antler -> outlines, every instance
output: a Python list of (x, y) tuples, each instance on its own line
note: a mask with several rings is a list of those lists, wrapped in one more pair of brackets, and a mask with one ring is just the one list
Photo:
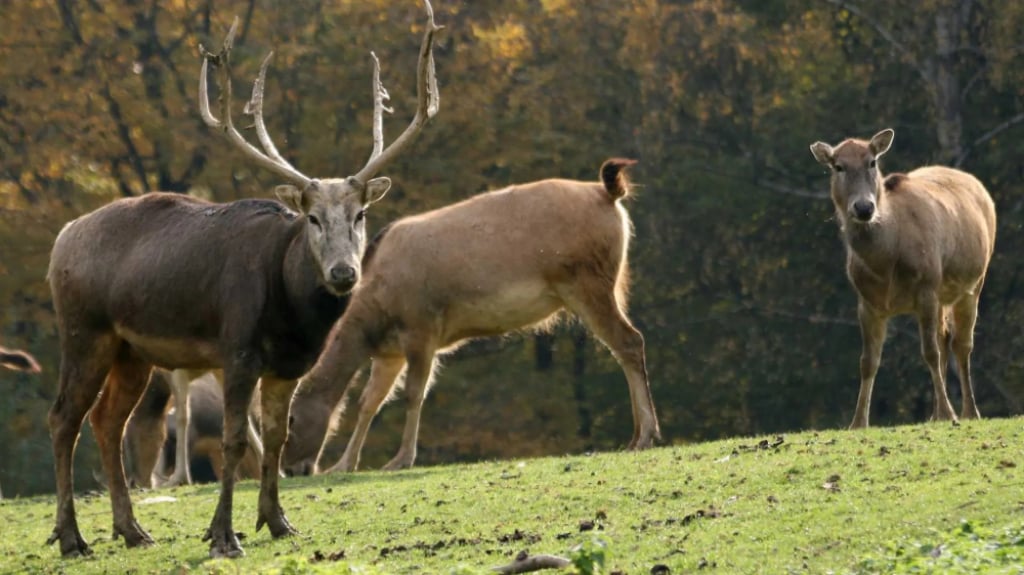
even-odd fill
[[(245, 113), (254, 116), (257, 134), (266, 154), (248, 142), (234, 126), (231, 114), (232, 84), (230, 74), (230, 53), (239, 21), (236, 17), (226, 37), (221, 51), (217, 54), (210, 53), (200, 44), (200, 51), (203, 58), (199, 84), (199, 108), (204, 122), (210, 127), (224, 132), (230, 141), (258, 165), (270, 170), (304, 187), (313, 180), (301, 173), (282, 157), (273, 144), (266, 129), (262, 115), (263, 90), (265, 82), (265, 72), (272, 54), (268, 55), (261, 67), (259, 75), (254, 83), (252, 98), (245, 107)], [(221, 69), (221, 113), (223, 121), (213, 116), (210, 110), (207, 79), (208, 67), (211, 63)]]
[(418, 134), (429, 119), (436, 115), (439, 108), (439, 97), (432, 49), (434, 34), (444, 27), (436, 25), (432, 7), (429, 0), (424, 0), (427, 16), (426, 30), (421, 44), (417, 69), (417, 86), (418, 104), (416, 113), (411, 123), (405, 130), (387, 149), (383, 149), (383, 138), (382, 115), (385, 110), (390, 113), (392, 109), (384, 107), (383, 102), (389, 98), (379, 79), (379, 62), (374, 54), (374, 127), (373, 131), (374, 149), (367, 163), (353, 178), (364, 183), (375, 175), (388, 163), (400, 154)]

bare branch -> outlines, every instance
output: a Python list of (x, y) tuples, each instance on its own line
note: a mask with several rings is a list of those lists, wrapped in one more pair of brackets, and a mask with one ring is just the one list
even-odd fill
[(807, 198), (818, 199), (829, 199), (829, 193), (815, 192), (798, 188), (794, 188), (772, 182), (762, 180), (757, 183), (758, 186), (776, 193), (780, 193), (790, 195)]
[(1024, 122), (1024, 113), (1020, 113), (1003, 122), (973, 141), (970, 145), (955, 161), (954, 166), (958, 167), (962, 165), (973, 149), (990, 140), (1002, 132), (1010, 128), (1019, 123)]
[(884, 39), (904, 57), (918, 73), (926, 83), (931, 84), (931, 75), (926, 67), (896, 38), (894, 34), (878, 21), (871, 17), (857, 5), (843, 0), (824, 0), (824, 1), (837, 7), (845, 9), (860, 18), (869, 25)]

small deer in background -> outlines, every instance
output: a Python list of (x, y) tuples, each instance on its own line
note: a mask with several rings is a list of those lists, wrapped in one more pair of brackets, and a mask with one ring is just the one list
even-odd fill
[[(380, 232), (366, 252), (363, 279), (313, 370), (304, 379), (294, 399), (294, 412), (304, 414), (305, 435), (326, 438), (333, 406), (339, 402), (346, 385), (363, 363), (372, 358), (372, 371), (361, 397), (357, 425), (342, 459), (329, 470), (355, 471), (371, 421), (391, 393), (403, 370), (408, 404), (401, 448), (385, 469), (407, 468), (414, 464), (421, 410), (436, 365), (435, 354), (451, 351), (468, 338), (497, 335), (544, 322), (564, 308), (577, 315), (612, 352), (625, 372), (632, 404), (634, 430), (630, 448), (649, 448), (660, 433), (648, 382), (643, 337), (626, 316), (628, 273), (627, 255), (632, 223), (620, 201), (630, 193), (624, 170), (635, 162), (612, 158), (600, 168), (600, 183), (550, 179), (481, 194), (456, 204), (394, 222)], [(315, 452), (300, 453), (304, 446), (290, 443), (287, 450), (291, 460), (320, 456)]]
[[(223, 392), (209, 389), (214, 383), (224, 389), (223, 372), (219, 370), (210, 371), (177, 369), (170, 373), (170, 386), (174, 404), (174, 416), (176, 437), (189, 439), (175, 442), (175, 461), (192, 461), (191, 448), (194, 442), (192, 409), (191, 390), (192, 386), (203, 386), (201, 399), (197, 402), (202, 410), (201, 417), (208, 419), (212, 414), (223, 414)], [(192, 480), (189, 465), (176, 465), (171, 476), (164, 476), (164, 469), (157, 470), (161, 479), (159, 487), (169, 487), (191, 484)], [(250, 410), (247, 434), (250, 450), (254, 451), (257, 459), (262, 461), (263, 453), (263, 446), (255, 423), (253, 410), (258, 411), (258, 392)], [(216, 406), (211, 404), (215, 392), (217, 396)], [(247, 477), (258, 477), (258, 474), (244, 473)], [(219, 456), (212, 459), (217, 462), (224, 461)]]
[[(126, 425), (124, 436), (125, 472), (131, 486), (144, 488), (167, 487), (192, 483), (192, 463), (209, 461), (214, 477), (219, 480), (223, 465), (222, 448), (224, 404), (223, 383), (218, 376), (220, 371), (205, 372), (192, 380), (189, 370), (176, 370), (172, 373), (162, 369), (154, 369), (149, 383)], [(253, 415), (250, 414), (249, 448), (238, 467), (238, 478), (259, 478), (262, 455), (261, 442), (253, 427)], [(179, 398), (180, 376), (184, 376), (184, 383), (187, 393)], [(187, 405), (187, 418), (178, 417), (183, 403)], [(174, 472), (169, 477), (167, 471), (172, 461)], [(175, 417), (168, 417), (173, 410)]]
[(961, 417), (965, 419), (981, 417), (976, 406), (970, 367), (978, 303), (997, 233), (994, 203), (983, 185), (973, 175), (951, 168), (936, 166), (923, 167), (906, 174), (883, 176), (877, 160), (889, 150), (895, 133), (887, 128), (866, 141), (850, 138), (833, 147), (819, 140), (809, 147), (817, 161), (831, 170), (831, 193), (847, 254), (847, 275), (858, 295), (858, 316), (864, 341), (860, 366), (861, 385), (851, 428), (868, 427), (872, 388), (879, 365), (889, 317), (900, 314), (914, 314), (918, 321), (923, 356), (934, 386), (933, 420), (957, 420), (946, 391), (945, 376), (950, 345), (956, 360), (963, 398)]
[(30, 354), (21, 350), (11, 350), (0, 346), (0, 365), (11, 370), (32, 373), (40, 373), (41, 369), (35, 358)]
[[(32, 373), (40, 373), (41, 369), (38, 363), (32, 355), (26, 352), (19, 350), (11, 350), (0, 346), (0, 366), (11, 370)], [(0, 489), (0, 499), (4, 498)]]
[[(232, 26), (219, 54), (204, 53), (199, 82), (199, 109), (205, 123), (229, 139), (248, 159), (295, 184), (277, 188), (281, 201), (247, 200), (217, 204), (178, 194), (156, 193), (117, 201), (68, 223), (56, 238), (47, 275), (53, 297), (60, 339), (61, 359), (58, 394), (49, 415), (57, 481), (57, 523), (48, 543), (58, 542), (63, 556), (87, 555), (91, 550), (78, 529), (73, 496), (72, 459), (83, 419), (89, 413), (110, 490), (114, 537), (124, 537), (127, 547), (152, 544), (153, 540), (135, 519), (123, 470), (122, 439), (125, 423), (147, 385), (152, 368), (224, 369), (224, 464), (219, 501), (206, 536), (212, 557), (236, 557), (244, 554), (231, 520), (236, 470), (248, 447), (248, 408), (259, 380), (264, 451), (256, 528), (267, 525), (274, 538), (296, 533), (281, 508), (278, 491), (281, 450), (287, 437), (289, 407), (298, 378), (311, 367), (361, 275), (360, 262), (366, 245), (364, 211), (388, 192), (390, 179), (374, 176), (405, 149), (439, 108), (432, 50), (436, 26), (430, 4), (424, 0), (427, 16), (417, 67), (418, 109), (409, 127), (385, 149), (382, 126), (384, 91), (375, 59), (373, 150), (365, 166), (351, 177), (319, 180), (302, 174), (280, 155), (267, 133), (262, 114), (263, 90), (268, 59), (263, 62), (247, 107), (263, 152), (245, 140), (232, 123), (229, 56), (238, 21)], [(221, 70), (221, 119), (210, 113), (206, 71), (211, 64)]]

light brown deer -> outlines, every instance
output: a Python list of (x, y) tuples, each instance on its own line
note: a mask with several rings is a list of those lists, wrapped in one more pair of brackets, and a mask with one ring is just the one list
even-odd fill
[(831, 193), (847, 254), (847, 275), (858, 295), (858, 313), (863, 341), (860, 369), (860, 390), (851, 428), (868, 427), (872, 389), (879, 364), (889, 318), (899, 314), (914, 314), (918, 320), (923, 358), (929, 369), (934, 389), (933, 420), (957, 420), (946, 391), (945, 377), (950, 344), (956, 360), (963, 398), (961, 418), (979, 418), (969, 367), (979, 299), (995, 241), (996, 217), (993, 201), (982, 184), (970, 174), (942, 166), (923, 167), (906, 174), (882, 175), (877, 160), (889, 150), (895, 133), (887, 128), (866, 141), (850, 138), (833, 147), (820, 141), (809, 146), (818, 162), (831, 169)]
[[(244, 554), (231, 521), (235, 471), (247, 449), (248, 407), (259, 379), (264, 451), (256, 528), (267, 525), (274, 538), (295, 533), (279, 504), (277, 470), (287, 434), (289, 407), (297, 379), (311, 367), (361, 275), (360, 263), (365, 246), (365, 209), (386, 194), (391, 180), (372, 177), (406, 148), (439, 107), (432, 52), (436, 27), (429, 2), (424, 2), (427, 16), (417, 69), (418, 106), (411, 125), (385, 150), (381, 122), (385, 93), (375, 68), (373, 151), (366, 165), (351, 177), (319, 180), (304, 176), (278, 153), (266, 131), (262, 115), (263, 87), (268, 60), (264, 61), (247, 107), (265, 153), (246, 141), (234, 126), (231, 114), (230, 48), (237, 26), (237, 18), (219, 55), (204, 53), (199, 85), (199, 108), (206, 123), (227, 136), (250, 160), (296, 184), (277, 188), (283, 203), (250, 199), (220, 205), (177, 194), (155, 193), (114, 202), (66, 225), (54, 244), (48, 274), (60, 334), (61, 362), (58, 394), (49, 416), (57, 479), (57, 518), (49, 543), (58, 542), (63, 556), (78, 556), (91, 552), (77, 525), (73, 496), (72, 458), (82, 422), (89, 412), (110, 490), (114, 537), (123, 537), (128, 547), (151, 544), (153, 540), (135, 519), (125, 479), (121, 448), (124, 425), (147, 384), (152, 367), (224, 370), (224, 464), (219, 502), (206, 535), (212, 556), (235, 557)], [(208, 103), (207, 70), (212, 63), (221, 70), (221, 120), (213, 116)]]
[[(634, 427), (631, 448), (649, 448), (660, 433), (647, 376), (643, 338), (626, 317), (627, 254), (632, 225), (620, 201), (630, 193), (624, 170), (634, 161), (614, 159), (603, 163), (600, 183), (550, 179), (482, 194), (451, 206), (399, 220), (381, 231), (366, 253), (363, 282), (355, 289), (350, 305), (329, 338), (328, 346), (295, 395), (295, 410), (307, 415), (302, 422), (308, 435), (326, 437), (331, 411), (356, 370), (372, 356), (372, 371), (361, 398), (357, 425), (342, 459), (330, 470), (355, 470), (370, 423), (395, 386), (396, 379), (405, 369), (405, 387), (408, 403), (401, 447), (386, 469), (408, 468), (414, 464), (421, 409), (435, 366), (435, 355), (451, 350), (467, 338), (496, 335), (544, 322), (564, 308), (574, 313), (609, 347), (625, 372), (633, 407)], [(318, 456), (311, 451), (303, 454), (299, 445), (288, 446), (291, 460)]]

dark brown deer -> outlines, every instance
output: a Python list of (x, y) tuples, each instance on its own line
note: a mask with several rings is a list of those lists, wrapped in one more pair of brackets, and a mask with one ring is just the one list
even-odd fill
[[(406, 148), (439, 107), (432, 53), (435, 26), (430, 3), (426, 2), (427, 19), (417, 69), (418, 108), (411, 125), (385, 150), (381, 125), (385, 92), (379, 81), (379, 64), (374, 74), (374, 149), (367, 164), (352, 177), (315, 180), (300, 173), (275, 150), (262, 119), (263, 86), (268, 59), (263, 62), (248, 108), (265, 153), (247, 142), (232, 124), (229, 56), (237, 20), (218, 55), (205, 53), (200, 74), (200, 111), (207, 124), (222, 132), (254, 162), (296, 184), (277, 188), (281, 201), (249, 200), (216, 204), (177, 194), (157, 193), (120, 200), (67, 224), (54, 243), (48, 274), (56, 312), (62, 356), (58, 394), (49, 416), (57, 478), (57, 518), (50, 542), (59, 542), (63, 556), (83, 555), (91, 551), (78, 530), (73, 499), (72, 457), (84, 416), (89, 412), (111, 493), (114, 537), (123, 536), (128, 547), (153, 543), (135, 519), (124, 475), (121, 446), (124, 424), (144, 390), (152, 367), (224, 370), (224, 465), (219, 502), (205, 538), (210, 540), (210, 555), (233, 557), (244, 554), (231, 523), (235, 471), (246, 450), (247, 410), (259, 379), (264, 450), (256, 527), (267, 525), (274, 538), (294, 533), (279, 503), (277, 469), (287, 433), (289, 404), (299, 376), (306, 372), (318, 356), (331, 327), (347, 303), (346, 294), (357, 284), (365, 241), (364, 210), (388, 191), (390, 179), (372, 177)], [(207, 91), (207, 69), (210, 64), (220, 67), (222, 88), (220, 121), (210, 112)]]
[(868, 140), (848, 139), (834, 147), (819, 141), (809, 147), (817, 161), (831, 169), (831, 193), (847, 254), (847, 275), (858, 295), (858, 313), (863, 341), (860, 369), (860, 390), (851, 428), (868, 427), (872, 388), (879, 365), (889, 318), (899, 314), (914, 314), (918, 321), (923, 356), (934, 386), (933, 420), (957, 420), (946, 391), (945, 376), (950, 345), (956, 360), (963, 398), (961, 418), (979, 418), (969, 367), (979, 299), (997, 234), (994, 203), (983, 185), (972, 175), (951, 168), (936, 166), (923, 167), (906, 174), (882, 175), (877, 160), (889, 150), (895, 133), (887, 128)]
[(0, 346), (0, 365), (11, 370), (32, 373), (40, 373), (41, 369), (35, 358), (30, 354), (21, 350), (11, 350)]
[[(634, 418), (632, 448), (648, 448), (660, 434), (647, 376), (643, 338), (626, 317), (627, 254), (632, 225), (620, 201), (630, 193), (623, 169), (635, 162), (615, 159), (605, 162), (600, 171), (601, 183), (550, 179), (482, 194), (454, 205), (394, 222), (375, 237), (364, 261), (364, 277), (317, 364), (305, 378), (295, 398), (296, 413), (303, 413), (306, 434), (326, 437), (331, 407), (338, 403), (347, 382), (364, 362), (372, 357), (372, 371), (361, 398), (357, 425), (342, 459), (331, 470), (354, 471), (372, 418), (391, 394), (397, 378), (404, 369), (408, 404), (401, 448), (386, 469), (408, 468), (414, 464), (421, 408), (435, 368), (435, 355), (454, 349), (467, 338), (489, 336), (543, 323), (563, 308), (575, 313), (608, 346), (623, 368), (628, 383)], [(292, 460), (318, 456), (298, 445), (288, 447)]]

